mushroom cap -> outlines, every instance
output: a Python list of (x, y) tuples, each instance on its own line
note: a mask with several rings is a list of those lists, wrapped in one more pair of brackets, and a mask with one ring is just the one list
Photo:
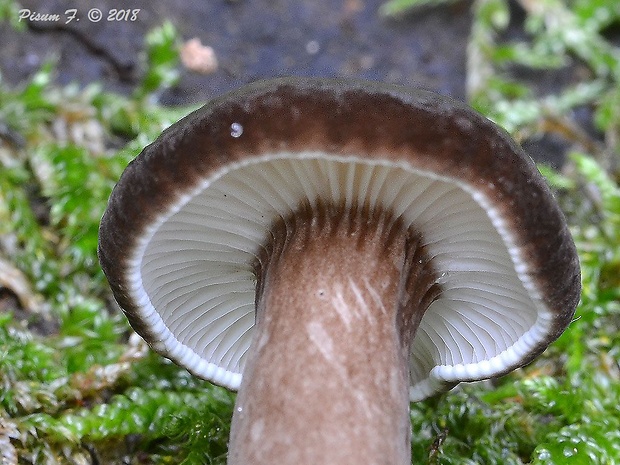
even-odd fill
[(232, 389), (239, 387), (254, 324), (256, 279), (253, 264), (268, 239), (272, 222), (291, 214), (300, 203), (355, 204), (386, 209), (420, 234), (425, 253), (429, 256), (441, 290), (424, 315), (411, 345), (411, 400), (420, 400), (457, 384), (502, 375), (531, 361), (562, 333), (572, 319), (580, 294), (580, 270), (576, 250), (562, 213), (534, 163), (501, 128), (458, 101), (423, 90), (360, 81), (301, 78), (282, 78), (254, 83), (216, 99), (169, 127), (128, 166), (112, 193), (100, 227), (99, 258), (116, 299), (136, 331), (157, 351), (196, 375)]

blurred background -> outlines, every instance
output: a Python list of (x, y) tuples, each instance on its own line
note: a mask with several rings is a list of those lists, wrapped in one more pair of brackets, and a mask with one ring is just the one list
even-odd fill
[[(1, 62), (4, 76), (8, 82), (17, 83), (26, 79), (51, 57), (57, 58), (57, 83), (62, 84), (102, 81), (108, 89), (129, 93), (136, 86), (143, 72), (144, 38), (149, 31), (165, 23), (174, 26), (180, 43), (196, 38), (213, 50), (218, 65), (206, 74), (183, 69), (176, 84), (161, 96), (161, 103), (170, 104), (198, 103), (252, 80), (284, 75), (351, 76), (425, 87), (461, 98), (465, 97), (465, 62), (467, 41), (472, 18), (469, 2), (458, 2), (446, 7), (431, 7), (399, 19), (380, 16), (381, 0), (327, 0), (319, 2), (219, 0), (200, 2), (138, 0), (126, 5), (106, 0), (95, 4), (91, 1), (22, 1), (21, 7), (37, 13), (60, 13), (63, 18), (60, 22), (28, 21), (25, 29), (19, 32), (4, 29), (0, 39), (4, 43)], [(107, 21), (106, 14), (98, 23), (88, 19), (87, 14), (92, 7), (108, 14), (112, 9), (139, 10), (134, 21)], [(63, 24), (69, 16), (63, 14), (69, 7), (77, 10), (79, 19)]]

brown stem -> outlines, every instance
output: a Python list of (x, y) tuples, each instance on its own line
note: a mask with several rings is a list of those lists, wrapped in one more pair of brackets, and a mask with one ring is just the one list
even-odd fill
[(412, 233), (383, 213), (372, 214), (361, 210), (345, 215), (342, 208), (303, 209), (295, 219), (290, 218), (274, 228), (274, 240), (258, 268), (257, 323), (233, 417), (228, 465), (295, 464), (410, 464), (409, 375), (409, 352), (410, 342), (432, 294), (434, 277)]

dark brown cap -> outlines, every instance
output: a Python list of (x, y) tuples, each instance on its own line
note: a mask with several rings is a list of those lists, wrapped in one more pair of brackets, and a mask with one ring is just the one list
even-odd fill
[(129, 165), (112, 194), (101, 223), (99, 257), (114, 294), (135, 329), (158, 351), (197, 375), (234, 389), (239, 386), (254, 323), (256, 277), (253, 264), (269, 239), (271, 226), (303, 204), (322, 203), (385, 209), (421, 234), (425, 251), (435, 269), (441, 292), (427, 309), (411, 346), (411, 400), (421, 399), (454, 384), (503, 374), (530, 361), (556, 339), (571, 321), (580, 293), (580, 272), (577, 254), (563, 215), (534, 163), (501, 128), (460, 102), (426, 91), (368, 82), (301, 78), (258, 82), (218, 98), (171, 126)]

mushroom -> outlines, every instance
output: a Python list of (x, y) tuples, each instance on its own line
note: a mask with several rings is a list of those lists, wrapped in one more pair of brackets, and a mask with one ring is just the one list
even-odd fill
[(158, 352), (200, 377), (238, 392), (232, 420), (228, 464), (404, 464), (410, 462), (409, 402), (424, 399), (460, 383), (502, 375), (533, 360), (570, 324), (580, 293), (580, 270), (576, 250), (559, 207), (531, 159), (500, 128), (462, 103), (427, 91), (361, 81), (283, 78), (255, 83), (214, 100), (170, 127), (127, 167), (111, 196), (100, 226), (99, 258), (114, 294), (135, 330)]

